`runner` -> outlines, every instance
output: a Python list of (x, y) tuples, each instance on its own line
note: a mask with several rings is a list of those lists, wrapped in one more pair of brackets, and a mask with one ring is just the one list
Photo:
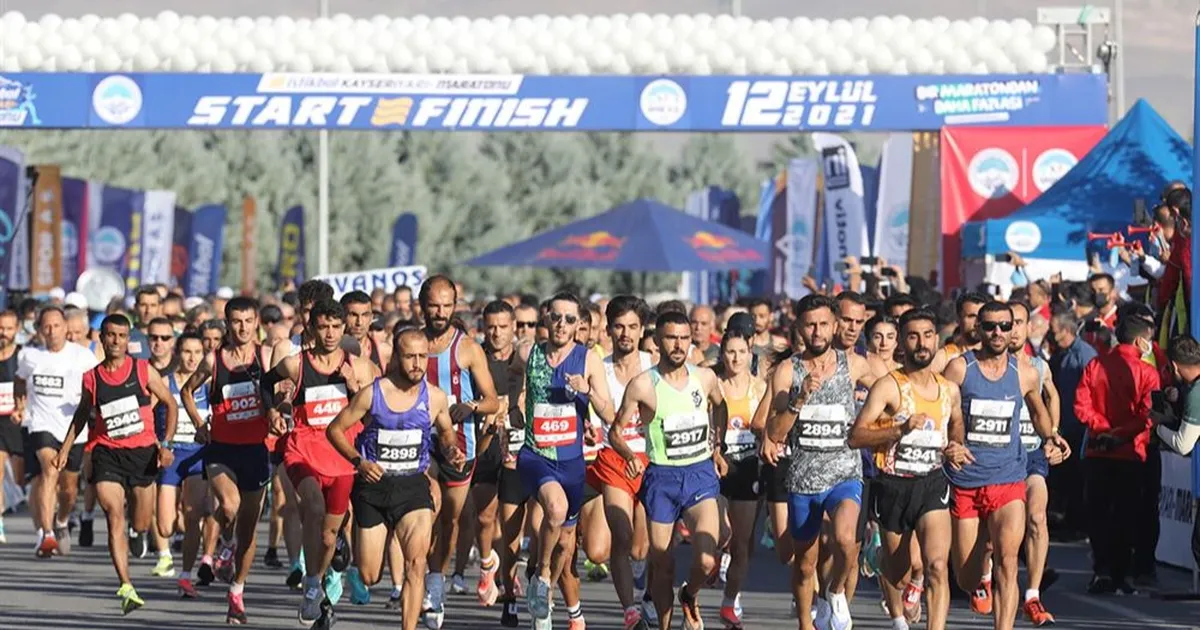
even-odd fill
[[(635, 598), (634, 588), (645, 589), (646, 560), (649, 550), (648, 531), (645, 506), (637, 499), (643, 482), (640, 475), (631, 479), (627, 474), (625, 461), (613, 447), (607, 435), (610, 426), (605, 426), (602, 435), (603, 448), (587, 472), (587, 483), (602, 495), (605, 521), (611, 536), (610, 562), (614, 588), (624, 613), (625, 630), (657, 626), (657, 613), (645, 592), (641, 598)], [(637, 342), (643, 336), (644, 321), (651, 310), (642, 299), (628, 295), (619, 295), (609, 301), (606, 314), (608, 335), (612, 341), (612, 354), (602, 361), (609, 390), (614, 400), (622, 400), (627, 385), (635, 377), (654, 366), (648, 354), (637, 350)], [(623, 435), (626, 446), (641, 462), (644, 469), (647, 462), (644, 430), (636, 415), (627, 426)]]
[(346, 334), (358, 342), (360, 349), (360, 355), (366, 358), (381, 370), (384, 370), (391, 358), (391, 349), (386, 346), (377, 344), (370, 333), (375, 317), (372, 307), (372, 299), (363, 291), (351, 291), (341, 297), (340, 302), (346, 312)]
[[(727, 465), (720, 451), (713, 448), (713, 444), (723, 444), (726, 424), (726, 407), (717, 378), (710, 369), (687, 364), (691, 336), (688, 316), (671, 310), (658, 316), (655, 327), (661, 358), (657, 365), (633, 378), (626, 387), (620, 412), (608, 434), (611, 446), (626, 462), (626, 475), (633, 480), (644, 473), (640, 495), (649, 523), (651, 593), (661, 627), (670, 629), (674, 603), (672, 585), (676, 570), (673, 555), (675, 523), (684, 518), (691, 534), (694, 561), (678, 594), (686, 630), (704, 628), (697, 596), (710, 576), (717, 571), (717, 541), (720, 531), (719, 510), (720, 478), (726, 475)], [(625, 440), (630, 427), (643, 424), (648, 441), (647, 466)]]
[[(1070, 452), (1064, 440), (1055, 433), (1041, 398), (1036, 369), (1021, 365), (1007, 352), (1013, 327), (1013, 313), (1009, 305), (990, 301), (979, 310), (974, 337), (983, 340), (980, 349), (951, 360), (945, 371), (945, 378), (960, 387), (966, 435), (950, 434), (950, 441), (965, 444), (971, 455), (959, 469), (952, 465), (945, 470), (952, 485), (953, 544), (952, 553), (953, 570), (960, 587), (969, 592), (979, 590), (972, 608), (983, 614), (992, 613), (995, 630), (1012, 629), (1017, 613), (1017, 556), (1025, 533), (1026, 455), (1020, 440), (1020, 406), (1027, 403), (1036, 433), (1059, 451)], [(994, 606), (992, 600), (993, 578), (984, 563), (989, 542), (993, 548), (992, 557), (996, 570)]]
[[(148, 359), (151, 366), (164, 378), (168, 378), (175, 368), (175, 336), (169, 320), (158, 316), (145, 325), (144, 335), (148, 342)], [(136, 541), (130, 542), (137, 547), (133, 554), (138, 557), (144, 557), (149, 551), (151, 538), (157, 551), (157, 563), (152, 572), (152, 576), (169, 577), (176, 575), (170, 548), (173, 531), (168, 534), (161, 534), (158, 527), (152, 526), (150, 531), (136, 531)], [(166, 401), (158, 400), (153, 408), (155, 434), (160, 443), (166, 441)], [(152, 514), (156, 512), (156, 506), (152, 506)], [(171, 512), (175, 514), (176, 510), (172, 505)]]
[(852, 429), (847, 443), (854, 448), (870, 448), (879, 474), (873, 481), (873, 515), (883, 531), (881, 578), (894, 630), (908, 630), (910, 621), (907, 601), (902, 598), (901, 590), (910, 580), (912, 567), (910, 546), (914, 538), (920, 540), (921, 567), (928, 567), (924, 588), (929, 604), (929, 630), (944, 630), (951, 601), (947, 568), (950, 544), (949, 485), (942, 471), (943, 450), (953, 467), (967, 461), (961, 444), (949, 444), (949, 430), (961, 431), (961, 404), (957, 387), (930, 369), (938, 347), (936, 316), (927, 310), (906, 311), (901, 320), (903, 365), (875, 383)]
[(274, 392), (277, 382), (289, 379), (293, 384), (291, 397), (269, 413), (291, 413), (295, 427), (283, 438), (283, 462), (287, 475), (299, 498), (305, 562), (305, 587), (298, 617), (302, 625), (311, 626), (327, 615), (322, 627), (332, 625), (332, 608), (323, 606), (326, 595), (320, 582), (332, 563), (339, 532), (343, 526), (349, 506), (354, 470), (337, 456), (325, 434), (326, 428), (357, 392), (377, 378), (376, 368), (364, 357), (350, 355), (341, 348), (347, 315), (342, 305), (330, 299), (317, 301), (308, 310), (307, 336), (312, 340), (312, 348), (285, 359), (263, 377), (263, 392)]
[[(579, 299), (570, 293), (559, 293), (550, 299), (546, 321), (551, 335), (545, 343), (532, 346), (526, 358), (526, 415), (530, 424), (525, 433), (525, 445), (518, 458), (517, 466), (524, 488), (543, 507), (544, 515), (537, 538), (534, 576), (527, 593), (529, 609), (539, 627), (549, 627), (551, 607), (550, 585), (557, 582), (573, 559), (576, 545), (576, 527), (584, 498), (585, 470), (583, 451), (589, 403), (603, 421), (612, 422), (614, 412), (601, 359), (574, 341), (580, 320), (586, 313)], [(570, 617), (577, 618), (582, 613), (568, 602)]]
[[(243, 593), (256, 550), (256, 526), (262, 511), (265, 488), (271, 477), (266, 439), (269, 432), (281, 434), (284, 426), (269, 426), (260, 385), (264, 365), (263, 349), (256, 343), (258, 330), (257, 300), (235, 296), (224, 305), (225, 320), (230, 330), (226, 343), (206, 359), (185, 384), (181, 392), (181, 399), (191, 421), (197, 428), (197, 441), (209, 440), (204, 452), (205, 472), (217, 504), (215, 517), (221, 529), (224, 548), (234, 547), (235, 571), (228, 594), (227, 624), (247, 624)], [(194, 393), (205, 383), (209, 384), (210, 423), (204, 427)]]
[[(446, 466), (457, 469), (465, 464), (450, 417), (448, 395), (425, 381), (429, 343), (420, 330), (409, 329), (393, 338), (393, 360), (386, 375), (360, 391), (327, 428), (326, 435), (336, 451), (358, 471), (351, 494), (356, 525), (357, 565), (364, 582), (369, 586), (379, 582), (386, 540), (390, 533), (401, 541), (405, 566), (401, 617), (403, 630), (415, 630), (421, 615), (427, 556), (430, 550), (433, 521), (433, 499), (425, 470), (429, 466), (434, 428)], [(359, 422), (364, 426), (352, 445), (351, 433)]]
[(56, 554), (66, 555), (70, 548), (69, 516), (75, 505), (87, 436), (86, 426), (79, 432), (63, 467), (58, 468), (53, 465), (74, 416), (84, 374), (100, 363), (94, 354), (82, 346), (66, 343), (65, 313), (58, 306), (46, 306), (38, 313), (36, 324), (43, 347), (24, 347), (18, 352), (15, 389), (18, 413), (24, 412), (28, 434), (25, 439), (27, 475), (32, 478), (29, 503), (31, 516), (37, 531), (36, 556), (43, 558)]
[(747, 572), (754, 545), (754, 532), (761, 492), (758, 447), (760, 440), (752, 428), (752, 419), (766, 391), (766, 382), (750, 373), (751, 356), (749, 345), (750, 336), (745, 330), (727, 329), (720, 343), (721, 361), (718, 370), (719, 384), (728, 409), (728, 419), (723, 446), (724, 456), (728, 463), (728, 473), (721, 481), (723, 520), (729, 532), (728, 553), (722, 556), (722, 580), (725, 584), (720, 616), (723, 623), (732, 630), (743, 629), (743, 611), (741, 603), (741, 588)]
[(983, 340), (978, 336), (977, 320), (980, 309), (991, 301), (986, 295), (972, 291), (963, 294), (956, 299), (955, 304), (956, 314), (958, 321), (954, 336), (944, 344), (934, 361), (934, 370), (942, 373), (951, 360), (980, 347)]
[(455, 285), (447, 276), (436, 275), (426, 279), (420, 288), (419, 303), (425, 324), (424, 332), (429, 342), (429, 365), (425, 374), (430, 384), (441, 387), (450, 400), (450, 414), (458, 433), (458, 449), (466, 458), (466, 464), (460, 468), (442, 465), (439, 452), (434, 452), (440, 495), (440, 508), (435, 525), (429, 576), (425, 583), (427, 592), (426, 625), (433, 630), (441, 627), (444, 617), (445, 572), (450, 568), (450, 549), (457, 536), (458, 523), (470, 489), (470, 483), (475, 464), (477, 441), (475, 415), (489, 416), (499, 411), (499, 403), (487, 365), (486, 355), (480, 345), (458, 328), (453, 320), (458, 297)]
[[(88, 444), (92, 452), (90, 483), (95, 486), (98, 500), (106, 515), (109, 553), (120, 582), (118, 592), (123, 614), (127, 614), (145, 605), (131, 583), (127, 531), (130, 524), (135, 532), (148, 532), (154, 515), (155, 482), (159, 469), (171, 465), (173, 456), (169, 447), (159, 442), (155, 434), (152, 396), (166, 404), (166, 435), (168, 443), (175, 433), (178, 407), (166, 383), (156, 369), (147, 362), (127, 355), (131, 325), (124, 315), (113, 314), (106, 317), (100, 327), (105, 359), (82, 377), (82, 390), (71, 424), (53, 461), (55, 470), (64, 470), (73, 456), (73, 440), (89, 426)], [(129, 496), (129, 517), (126, 521), (126, 492)]]
[[(865, 358), (833, 347), (836, 303), (828, 297), (810, 294), (796, 304), (796, 322), (805, 350), (779, 365), (772, 376), (771, 407), (762, 454), (769, 463), (776, 463), (781, 442), (786, 442), (793, 454), (787, 474), (789, 498), (789, 527), (796, 546), (792, 582), (801, 627), (846, 629), (852, 625), (847, 597), (848, 583), (857, 579), (857, 571), (851, 572), (857, 559), (859, 515), (862, 498), (862, 455), (846, 446), (846, 435), (855, 415), (854, 389), (857, 384), (869, 387), (873, 380)], [(825, 514), (831, 519), (830, 541), (832, 562), (820, 581), (825, 587), (824, 597), (818, 597), (814, 608), (820, 550), (819, 539)]]
[[(1026, 618), (1038, 627), (1055, 624), (1055, 618), (1048, 612), (1040, 599), (1040, 591), (1046, 580), (1046, 565), (1049, 547), (1049, 534), (1046, 514), (1048, 499), (1047, 479), (1051, 465), (1060, 464), (1065, 453), (1051, 446), (1044, 445), (1034, 429), (1028, 408), (1022, 404), (1020, 415), (1021, 444), (1026, 448), (1026, 508), (1027, 512), (1025, 550), (1028, 584), (1024, 595), (1022, 608)], [(1034, 368), (1038, 376), (1039, 390), (1055, 432), (1058, 431), (1060, 413), (1059, 398), (1047, 363), (1039, 356), (1030, 356), (1024, 352), (1030, 328), (1030, 307), (1023, 302), (1008, 302), (1013, 314), (1013, 329), (1009, 344), (1009, 353), (1017, 358), (1020, 366)]]
[(15, 311), (1, 311), (0, 316), (0, 544), (7, 543), (3, 519), (5, 494), (3, 490), (6, 466), (10, 462), (16, 484), (23, 487), (25, 478), (24, 435), (21, 425), (22, 416), (17, 409), (14, 387), (18, 363), (18, 347), (14, 344), (18, 321)]
[[(189, 599), (199, 597), (190, 575), (197, 559), (203, 534), (207, 538), (215, 538), (218, 532), (214, 521), (206, 516), (208, 509), (208, 485), (203, 476), (204, 470), (203, 445), (196, 440), (198, 426), (186, 417), (177, 423), (175, 434), (169, 445), (173, 454), (173, 463), (161, 469), (158, 481), (157, 529), (161, 537), (166, 538), (176, 531), (178, 494), (181, 486), (183, 491), (183, 537), (182, 547), (183, 563), (177, 586), (180, 596)], [(178, 361), (176, 370), (166, 376), (167, 384), (178, 409), (182, 408), (180, 388), (197, 370), (205, 355), (201, 338), (196, 333), (183, 333), (176, 343)], [(193, 395), (200, 417), (200, 426), (205, 426), (211, 414), (208, 402), (208, 383), (203, 383)]]

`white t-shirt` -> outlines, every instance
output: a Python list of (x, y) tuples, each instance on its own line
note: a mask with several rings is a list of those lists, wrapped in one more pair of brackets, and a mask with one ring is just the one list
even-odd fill
[[(77, 344), (67, 343), (60, 352), (53, 353), (43, 348), (26, 347), (21, 350), (18, 356), (17, 378), (25, 381), (27, 401), (24, 425), (30, 433), (49, 432), (60, 442), (65, 438), (82, 393), (82, 375), (96, 366), (100, 362), (90, 350)], [(86, 426), (77, 437), (76, 444), (86, 442), (87, 432)]]

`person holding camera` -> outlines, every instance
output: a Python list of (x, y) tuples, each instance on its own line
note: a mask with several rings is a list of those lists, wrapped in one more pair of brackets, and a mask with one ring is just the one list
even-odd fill
[[(1156, 425), (1155, 431), (1164, 446), (1183, 456), (1191, 454), (1200, 438), (1200, 387), (1194, 386), (1200, 378), (1200, 342), (1187, 334), (1171, 340), (1167, 353), (1171, 370), (1180, 388), (1166, 388), (1161, 396), (1155, 397), (1151, 416)], [(1193, 456), (1191, 460), (1192, 466), (1192, 487), (1193, 497), (1200, 489), (1200, 457)], [(1192, 536), (1192, 553), (1200, 564), (1200, 519), (1196, 519)]]
[(1131, 317), (1121, 321), (1116, 329), (1117, 346), (1110, 352), (1102, 354), (1088, 364), (1076, 392), (1074, 409), (1079, 420), (1086, 430), (1084, 463), (1085, 491), (1094, 574), (1087, 591), (1093, 594), (1134, 594), (1136, 590), (1129, 581), (1132, 572), (1131, 561), (1138, 528), (1137, 508), (1141, 503), (1151, 427), (1151, 393), (1160, 389), (1160, 378), (1157, 370), (1141, 358), (1152, 350), (1153, 324), (1141, 318)]

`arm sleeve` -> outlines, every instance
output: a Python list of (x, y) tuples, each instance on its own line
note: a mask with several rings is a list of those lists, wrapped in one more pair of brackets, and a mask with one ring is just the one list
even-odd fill
[(1190, 454), (1200, 436), (1200, 425), (1185, 421), (1177, 431), (1163, 425), (1157, 426), (1157, 432), (1161, 440), (1172, 450), (1182, 455), (1186, 456)]

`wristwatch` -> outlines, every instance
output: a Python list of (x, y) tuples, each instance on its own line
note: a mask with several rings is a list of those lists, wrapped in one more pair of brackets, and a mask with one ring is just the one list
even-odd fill
[(360, 456), (357, 456), (350, 461), (353, 467), (358, 468), (364, 459)]

